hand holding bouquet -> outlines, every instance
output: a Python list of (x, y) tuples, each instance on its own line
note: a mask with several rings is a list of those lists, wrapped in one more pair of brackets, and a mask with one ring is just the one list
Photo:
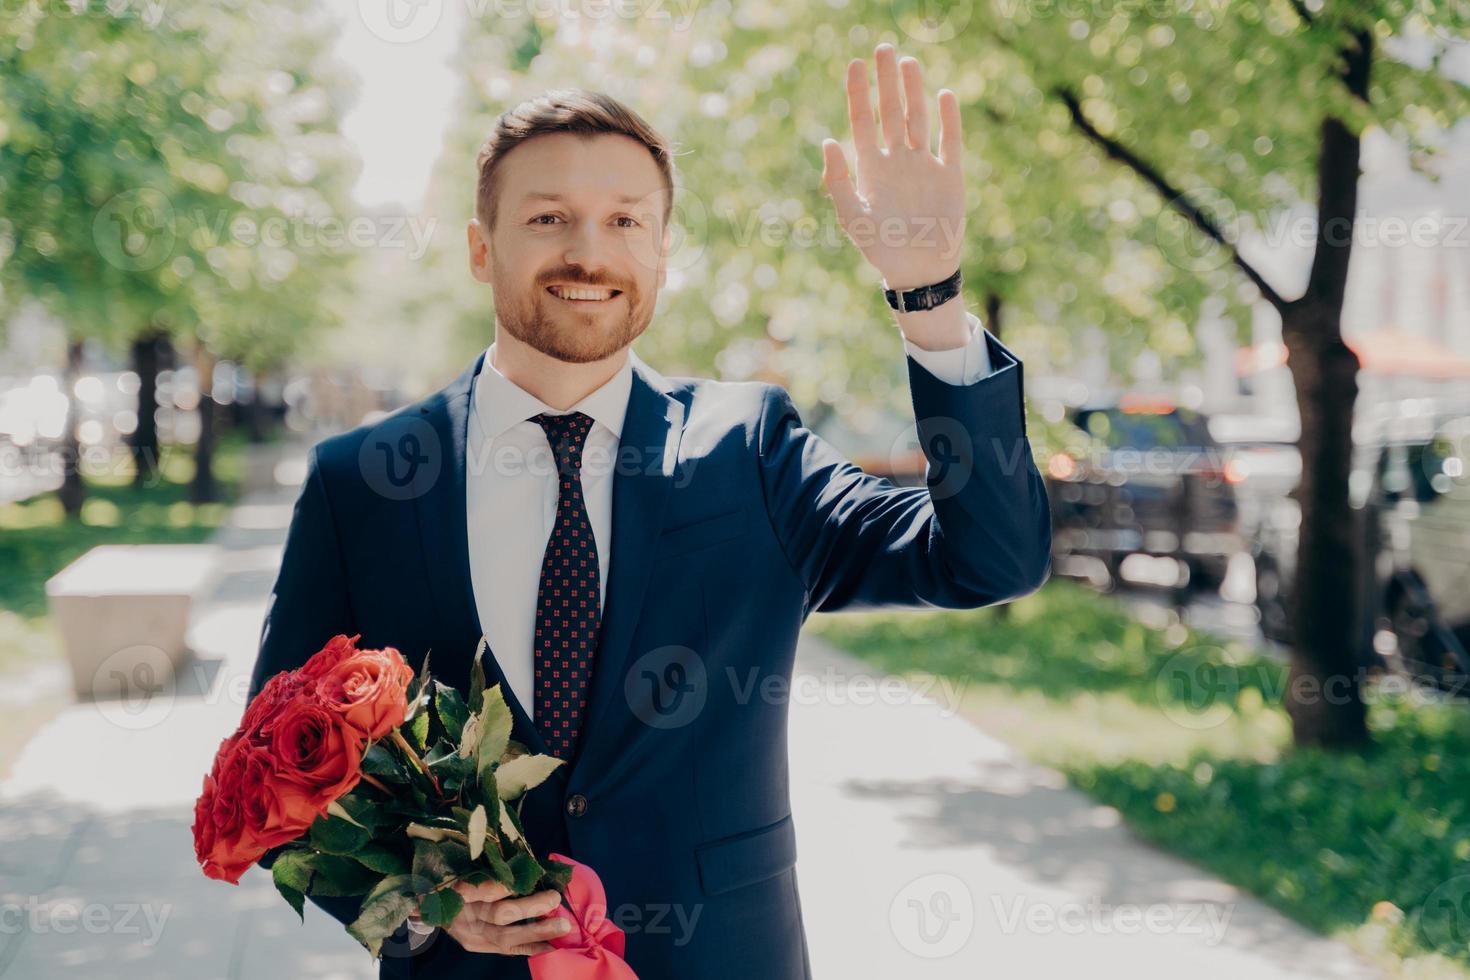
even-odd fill
[(512, 718), (498, 685), (486, 690), (482, 640), (474, 660), (468, 697), (430, 676), (428, 655), (417, 677), (396, 649), (360, 650), (355, 636), (337, 635), (299, 669), (274, 675), (249, 704), (238, 729), (221, 744), (194, 811), (195, 854), (206, 876), (234, 883), (270, 849), (285, 846), (270, 866), (277, 889), (301, 916), (306, 896), (365, 896), (359, 916), (347, 929), (376, 959), (383, 943), (414, 911), (428, 925), (449, 926), (464, 906), (456, 886), (499, 882), (514, 896), (554, 888), (565, 903), (551, 914), (570, 919), (573, 928), (548, 942), (556, 949), (530, 958), (533, 977), (637, 978), (622, 959), (623, 932), (607, 921), (603, 889), (593, 870), (559, 854), (538, 860), (527, 841), (516, 801), (547, 778), (563, 760), (530, 753), (510, 738)]

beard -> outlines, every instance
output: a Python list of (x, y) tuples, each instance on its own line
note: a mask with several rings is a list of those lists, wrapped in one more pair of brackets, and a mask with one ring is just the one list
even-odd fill
[[(653, 316), (652, 298), (645, 298), (635, 283), (599, 276), (565, 267), (551, 270), (543, 275), (528, 289), (507, 280), (497, 263), (493, 273), (492, 282), (497, 323), (515, 338), (549, 357), (568, 363), (586, 363), (606, 359), (632, 343), (647, 327)], [(546, 286), (555, 282), (621, 290), (606, 308), (581, 311), (549, 294)]]

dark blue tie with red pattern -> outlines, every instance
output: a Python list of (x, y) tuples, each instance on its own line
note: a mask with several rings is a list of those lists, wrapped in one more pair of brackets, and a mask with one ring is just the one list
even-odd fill
[(531, 419), (542, 425), (556, 460), (559, 490), (556, 516), (543, 559), (539, 583), (534, 642), (534, 720), (554, 757), (570, 760), (574, 757), (582, 718), (585, 712), (593, 655), (596, 649), (600, 624), (600, 581), (597, 549), (582, 491), (581, 472), (583, 446), (593, 420), (582, 412), (554, 415), (540, 413)]

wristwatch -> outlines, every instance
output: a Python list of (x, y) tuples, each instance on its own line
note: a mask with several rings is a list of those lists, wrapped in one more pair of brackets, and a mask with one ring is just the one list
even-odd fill
[(961, 270), (957, 269), (951, 276), (940, 282), (901, 292), (885, 288), (884, 296), (891, 308), (899, 312), (911, 312), (931, 309), (938, 306), (959, 294), (962, 280)]

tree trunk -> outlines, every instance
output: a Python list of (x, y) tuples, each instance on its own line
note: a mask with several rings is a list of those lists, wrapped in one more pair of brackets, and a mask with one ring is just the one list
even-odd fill
[(156, 417), (158, 375), (163, 366), (163, 350), (168, 336), (155, 328), (151, 328), (133, 341), (131, 352), (132, 368), (139, 378), (140, 385), (137, 397), (137, 427), (128, 440), (135, 468), (134, 485), (138, 487), (155, 486), (159, 477), (160, 449)]
[[(1370, 741), (1363, 699), (1359, 627), (1365, 610), (1359, 609), (1358, 562), (1368, 559), (1355, 549), (1355, 523), (1348, 493), (1353, 454), (1352, 426), (1357, 390), (1358, 358), (1342, 341), (1341, 324), (1356, 216), (1360, 161), (1360, 137), (1335, 117), (1322, 122), (1318, 167), (1318, 230), (1307, 288), (1302, 297), (1282, 308), (1282, 328), (1301, 419), (1299, 446), (1302, 476), (1297, 491), (1301, 515), (1296, 576), (1291, 591), (1290, 612), (1294, 645), (1286, 702), (1297, 746), (1356, 748)], [(1344, 53), (1342, 79), (1349, 92), (1366, 102), (1373, 49), (1371, 34), (1360, 30)]]
[(1003, 340), (1002, 330), (1003, 326), (1003, 298), (993, 290), (986, 293), (985, 306), (985, 321), (984, 325), (997, 340)]
[(86, 495), (86, 491), (81, 472), (81, 450), (78, 434), (80, 421), (79, 400), (75, 393), (76, 385), (81, 373), (84, 351), (83, 341), (70, 339), (67, 348), (66, 365), (63, 374), (63, 390), (67, 400), (67, 410), (60, 452), (62, 457), (63, 479), (58, 495), (67, 516), (74, 519), (79, 517)]
[(196, 352), (195, 362), (198, 379), (200, 400), (198, 407), (200, 429), (195, 451), (195, 472), (191, 487), (191, 500), (195, 503), (216, 502), (219, 498), (219, 491), (213, 468), (215, 450), (218, 407), (212, 393), (215, 359), (201, 343)]
[(1339, 748), (1358, 746), (1368, 741), (1359, 652), (1356, 564), (1361, 559), (1354, 545), (1354, 516), (1349, 501), (1348, 485), (1353, 453), (1352, 427), (1358, 359), (1339, 337), (1338, 311), (1302, 306), (1292, 308), (1283, 327), (1301, 420), (1299, 448), (1303, 466), (1297, 493), (1301, 512), (1297, 566), (1290, 611), (1294, 641), (1286, 702), (1297, 744)]

